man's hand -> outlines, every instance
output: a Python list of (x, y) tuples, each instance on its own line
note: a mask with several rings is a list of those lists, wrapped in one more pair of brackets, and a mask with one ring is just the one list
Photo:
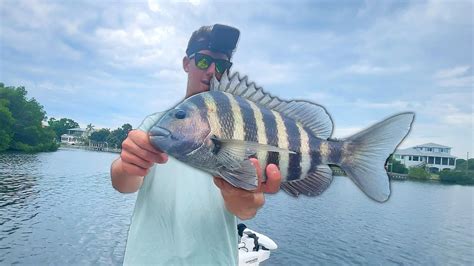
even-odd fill
[(167, 162), (168, 158), (167, 154), (164, 153), (153, 148), (149, 140), (147, 133), (139, 130), (131, 130), (122, 144), (122, 150), (120, 156), (112, 165), (111, 170), (112, 184), (119, 192), (136, 192), (141, 185), (143, 178), (148, 172), (154, 163), (163, 163)]
[(122, 146), (122, 151), (120, 156), (122, 163), (124, 172), (131, 175), (144, 176), (148, 173), (149, 168), (153, 166), (154, 163), (166, 163), (168, 159), (168, 155), (164, 153), (155, 149), (151, 144), (147, 133), (139, 130), (133, 130), (129, 132), (129, 133), (127, 138), (123, 141)]
[(281, 175), (277, 166), (273, 164), (268, 165), (266, 168), (266, 173), (267, 179), (265, 183), (262, 182), (262, 172), (257, 159), (252, 158), (250, 159), (256, 168), (258, 180), (258, 188), (254, 191), (247, 191), (233, 186), (220, 177), (214, 177), (214, 182), (221, 191), (226, 207), (229, 211), (243, 220), (251, 219), (255, 216), (258, 209), (262, 207), (265, 201), (264, 194), (262, 193), (275, 193), (279, 191), (281, 180)]

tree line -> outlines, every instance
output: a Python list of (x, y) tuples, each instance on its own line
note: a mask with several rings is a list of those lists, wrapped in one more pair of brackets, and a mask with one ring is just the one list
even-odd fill
[[(34, 98), (28, 99), (26, 87), (7, 87), (2, 83), (0, 83), (0, 152), (5, 151), (39, 152), (48, 151), (57, 151), (62, 135), (68, 133), (68, 129), (79, 128), (79, 124), (75, 121), (69, 118), (63, 118), (57, 119), (53, 117), (48, 119), (42, 105)], [(109, 147), (120, 148), (122, 142), (127, 136), (129, 131), (132, 130), (132, 126), (127, 123), (114, 130), (106, 129), (95, 130), (92, 124), (87, 125), (86, 130), (90, 132), (81, 140), (86, 146), (91, 142), (107, 142)], [(43, 121), (47, 121), (47, 125), (43, 125)]]
[(42, 126), (42, 121), (46, 119), (46, 113), (42, 105), (35, 98), (27, 99), (27, 90), (23, 87), (7, 87), (2, 83), (0, 83), (0, 151), (10, 150), (15, 151), (35, 152), (44, 151), (53, 151), (57, 150), (59, 146), (55, 139), (56, 135), (52, 128)]
[(121, 148), (121, 144), (125, 139), (130, 131), (132, 130), (132, 126), (130, 124), (126, 123), (127, 124), (124, 124), (120, 127), (116, 129), (111, 131), (110, 129), (106, 128), (93, 132), (85, 143), (86, 145), (88, 141), (102, 142), (107, 143), (108, 147), (115, 148)]

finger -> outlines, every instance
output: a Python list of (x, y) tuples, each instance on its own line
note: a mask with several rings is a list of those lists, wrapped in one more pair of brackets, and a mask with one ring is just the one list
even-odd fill
[(271, 164), (267, 166), (266, 170), (266, 174), (267, 178), (266, 182), (262, 184), (262, 186), (261, 190), (266, 193), (275, 193), (279, 191), (281, 182), (281, 174), (278, 168), (275, 164)]
[(122, 166), (123, 169), (125, 173), (135, 176), (145, 176), (147, 175), (149, 170), (147, 169), (142, 168), (136, 165), (124, 162)]
[(169, 159), (167, 154), (166, 153), (163, 153), (159, 154), (156, 158), (155, 162), (162, 164), (166, 163), (168, 160)]
[(168, 156), (167, 155), (163, 153), (159, 154), (143, 149), (130, 139), (126, 139), (123, 143), (121, 148), (130, 153), (131, 153), (140, 158), (147, 161), (160, 163), (164, 163), (168, 160)]
[(154, 148), (151, 144), (149, 140), (149, 136), (146, 132), (139, 130), (133, 130), (128, 135), (131, 140), (139, 147), (152, 153), (158, 154), (162, 154), (163, 152)]
[(122, 152), (120, 156), (123, 162), (124, 162), (136, 165), (142, 168), (147, 169), (153, 166), (153, 162), (148, 161), (144, 160), (133, 154), (128, 152)]

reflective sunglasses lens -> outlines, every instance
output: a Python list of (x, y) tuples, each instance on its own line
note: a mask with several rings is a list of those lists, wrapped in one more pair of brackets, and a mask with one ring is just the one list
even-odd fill
[(208, 69), (210, 65), (214, 62), (216, 66), (216, 70), (221, 74), (225, 72), (227, 70), (233, 65), (230, 61), (222, 59), (215, 59), (208, 55), (197, 53), (196, 53), (194, 57), (195, 61), (195, 65), (200, 69), (203, 70)]
[(200, 69), (207, 69), (210, 65), (210, 59), (205, 56), (199, 55), (201, 54), (196, 54), (195, 58), (196, 66)]
[(229, 69), (232, 64), (232, 63), (226, 60), (215, 60), (216, 68), (217, 71), (222, 74), (223, 73), (227, 70)]

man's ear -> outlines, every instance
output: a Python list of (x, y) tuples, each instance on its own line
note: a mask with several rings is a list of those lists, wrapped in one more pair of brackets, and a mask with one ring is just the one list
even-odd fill
[(190, 59), (186, 56), (184, 56), (183, 59), (183, 68), (186, 73), (188, 73), (189, 69)]

